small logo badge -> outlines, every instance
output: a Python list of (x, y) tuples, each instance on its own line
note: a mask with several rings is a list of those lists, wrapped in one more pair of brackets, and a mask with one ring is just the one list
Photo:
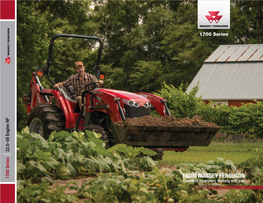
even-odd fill
[(6, 62), (8, 66), (9, 65), (11, 61), (11, 59), (12, 58), (8, 57), (6, 58), (5, 59), (5, 64)]
[(197, 13), (198, 24), (197, 28), (200, 29), (230, 29), (230, 0), (215, 0), (211, 1), (205, 0), (198, 0), (198, 15)]
[(218, 13), (221, 11), (209, 11), (207, 12), (211, 15), (205, 15), (205, 16), (211, 24), (214, 20), (217, 24), (219, 22), (222, 17), (222, 15), (218, 15)]

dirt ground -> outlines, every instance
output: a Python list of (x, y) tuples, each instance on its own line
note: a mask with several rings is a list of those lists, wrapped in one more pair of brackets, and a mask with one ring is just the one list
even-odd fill
[(122, 127), (133, 126), (156, 126), (175, 127), (194, 127), (213, 128), (219, 128), (215, 123), (207, 122), (205, 122), (197, 118), (192, 119), (186, 118), (177, 118), (173, 116), (163, 116), (159, 117), (148, 115), (149, 116), (145, 116), (134, 119), (127, 119), (123, 121), (119, 122), (116, 122), (115, 124)]
[[(54, 184), (52, 185), (52, 189), (56, 190), (55, 189), (55, 187), (58, 186), (65, 186), (67, 183), (75, 181), (76, 183), (77, 181), (78, 186), (81, 187), (83, 182), (85, 182), (96, 178), (95, 176), (91, 177), (79, 176), (75, 176), (77, 177), (74, 177), (69, 180), (56, 180)], [(76, 194), (79, 192), (76, 190), (70, 189), (69, 186), (67, 189), (66, 187), (65, 194)], [(84, 203), (86, 199), (78, 199), (77, 203)], [(72, 185), (74, 185), (73, 183)]]

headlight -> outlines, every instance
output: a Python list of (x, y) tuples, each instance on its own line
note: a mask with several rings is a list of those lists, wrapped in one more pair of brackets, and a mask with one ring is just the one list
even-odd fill
[[(134, 107), (138, 108), (140, 105), (136, 102), (130, 100), (122, 99), (123, 103), (132, 107)], [(145, 105), (147, 104), (147, 107), (144, 108), (147, 108), (149, 107), (150, 104), (151, 106), (150, 102), (147, 102)]]
[(144, 107), (147, 108), (151, 107), (151, 104), (152, 103), (148, 102), (144, 104)]
[(134, 102), (133, 101), (129, 101), (128, 104), (130, 106), (134, 106)]

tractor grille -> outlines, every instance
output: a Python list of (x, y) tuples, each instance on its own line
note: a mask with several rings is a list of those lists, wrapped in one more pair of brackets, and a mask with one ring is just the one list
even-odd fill
[(126, 113), (126, 118), (128, 118), (141, 117), (146, 115), (150, 115), (151, 110), (150, 108), (140, 107), (137, 108), (133, 106), (131, 106), (124, 104), (124, 106)]

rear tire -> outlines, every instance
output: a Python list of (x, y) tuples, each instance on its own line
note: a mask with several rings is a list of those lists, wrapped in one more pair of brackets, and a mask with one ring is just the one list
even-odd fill
[(94, 130), (96, 133), (100, 133), (102, 136), (100, 139), (104, 141), (105, 141), (106, 145), (105, 147), (106, 149), (110, 147), (109, 144), (108, 136), (106, 132), (103, 127), (102, 127), (98, 125), (90, 124), (92, 125), (87, 125), (85, 128), (85, 130), (92, 131)]
[(30, 132), (34, 132), (39, 134), (46, 139), (48, 139), (50, 135), (53, 131), (57, 131), (57, 132), (61, 131), (65, 129), (65, 118), (63, 113), (61, 109), (54, 105), (48, 104), (42, 104), (35, 106), (31, 111), (27, 120), (27, 125), (29, 129)]

